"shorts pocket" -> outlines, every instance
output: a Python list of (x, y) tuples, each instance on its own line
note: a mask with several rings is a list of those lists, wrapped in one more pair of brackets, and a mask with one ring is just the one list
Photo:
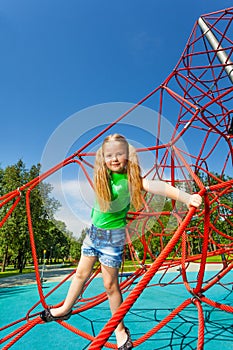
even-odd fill
[(124, 230), (121, 230), (117, 231), (112, 231), (111, 240), (111, 244), (113, 247), (122, 246), (124, 245), (125, 241), (125, 232)]

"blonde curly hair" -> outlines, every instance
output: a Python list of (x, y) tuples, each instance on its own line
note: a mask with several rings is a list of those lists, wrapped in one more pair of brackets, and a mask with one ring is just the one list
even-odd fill
[(111, 199), (110, 179), (110, 175), (104, 159), (104, 153), (103, 146), (108, 142), (117, 141), (122, 143), (126, 145), (128, 158), (127, 161), (126, 171), (128, 179), (128, 184), (130, 195), (130, 199), (131, 203), (137, 211), (142, 205), (142, 185), (141, 170), (139, 164), (138, 159), (135, 148), (127, 142), (124, 136), (117, 134), (113, 134), (106, 137), (103, 142), (101, 146), (96, 153), (94, 168), (94, 187), (96, 195), (101, 211), (105, 212), (110, 209)]

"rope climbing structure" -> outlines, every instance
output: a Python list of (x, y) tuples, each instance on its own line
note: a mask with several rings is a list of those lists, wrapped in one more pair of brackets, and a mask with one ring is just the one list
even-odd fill
[[(37, 178), (15, 190), (1, 197), (1, 207), (8, 206), (7, 214), (2, 218), (1, 227), (5, 223), (22, 199), (22, 192), (26, 193), (26, 213), (39, 296), (39, 300), (27, 313), (23, 318), (1, 328), (8, 333), (0, 340), (4, 350), (9, 349), (36, 326), (42, 323), (36, 308), (48, 308), (47, 298), (74, 274), (74, 271), (45, 296), (41, 280), (37, 256), (37, 250), (31, 214), (30, 197), (34, 189), (62, 168), (74, 164), (82, 170), (90, 185), (92, 185), (89, 169), (93, 169), (93, 153), (87, 150), (97, 140), (101, 140), (140, 106), (152, 106), (158, 112), (156, 120), (151, 121), (151, 125), (156, 125), (154, 136), (154, 143), (144, 148), (137, 148), (138, 153), (150, 152), (154, 158), (153, 163), (144, 176), (152, 179), (159, 178), (187, 191), (199, 193), (203, 199), (203, 205), (198, 210), (193, 207), (188, 209), (172, 200), (172, 211), (163, 208), (157, 211), (157, 198), (148, 194), (144, 195), (145, 206), (140, 212), (132, 211), (128, 213), (127, 236), (128, 242), (126, 253), (134, 266), (134, 271), (121, 279), (120, 287), (124, 296), (124, 300), (117, 312), (108, 320), (97, 334), (92, 334), (64, 321), (57, 321), (57, 327), (63, 327), (76, 335), (77, 339), (84, 338), (89, 342), (89, 349), (116, 348), (115, 343), (108, 341), (118, 324), (133, 308), (135, 304), (144, 294), (147, 289), (161, 284), (165, 289), (167, 284), (182, 286), (188, 293), (186, 298), (160, 318), (155, 317), (154, 323), (150, 321), (150, 328), (138, 336), (132, 332), (133, 343), (135, 348), (147, 343), (155, 335), (159, 336), (164, 327), (190, 307), (194, 308), (198, 325), (194, 344), (188, 348), (203, 349), (205, 342), (205, 306), (230, 314), (233, 314), (233, 305), (226, 300), (218, 301), (211, 294), (212, 288), (218, 283), (229, 295), (232, 291), (232, 283), (224, 284), (224, 277), (230, 273), (233, 266), (233, 210), (232, 206), (233, 190), (232, 168), (233, 156), (232, 142), (233, 138), (233, 64), (231, 60), (233, 53), (233, 7), (201, 16), (196, 22), (181, 56), (175, 68), (162, 84), (131, 108), (126, 111), (73, 154)], [(105, 302), (107, 297), (104, 292), (85, 299), (85, 293), (91, 286), (99, 272), (98, 267), (87, 283), (82, 296), (75, 305), (72, 318)], [(168, 142), (161, 142), (162, 115), (176, 120), (172, 134)], [(206, 281), (205, 274), (209, 261), (214, 257), (221, 258), (219, 271)], [(197, 277), (190, 282), (187, 270), (195, 262), (198, 267)], [(181, 282), (177, 282), (176, 278), (162, 279), (174, 268), (178, 271)], [(139, 256), (134, 244), (137, 240), (143, 247), (143, 255)], [(181, 137), (186, 146), (185, 150), (181, 148), (179, 141)], [(153, 282), (158, 272), (161, 277), (159, 281)], [(152, 243), (156, 240), (157, 244), (156, 249)], [(198, 246), (197, 250), (192, 249), (194, 245)], [(150, 349), (159, 348), (151, 345)]]

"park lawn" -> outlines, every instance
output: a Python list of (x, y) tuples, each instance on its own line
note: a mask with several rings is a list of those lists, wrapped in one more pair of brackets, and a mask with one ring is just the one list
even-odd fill
[[(0, 272), (0, 278), (4, 278), (18, 275), (20, 274), (18, 269), (10, 268), (9, 269), (7, 268), (5, 272)], [(28, 267), (24, 269), (23, 270), (22, 274), (26, 274), (35, 272), (34, 268), (30, 267)]]

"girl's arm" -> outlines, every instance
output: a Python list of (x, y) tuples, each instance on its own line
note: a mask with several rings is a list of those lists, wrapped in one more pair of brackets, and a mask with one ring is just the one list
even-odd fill
[(165, 182), (157, 180), (153, 180), (143, 179), (142, 181), (143, 189), (147, 192), (154, 194), (162, 195), (181, 202), (186, 204), (189, 208), (191, 206), (198, 207), (202, 204), (202, 199), (200, 195), (196, 194), (189, 194), (179, 189), (172, 186)]

